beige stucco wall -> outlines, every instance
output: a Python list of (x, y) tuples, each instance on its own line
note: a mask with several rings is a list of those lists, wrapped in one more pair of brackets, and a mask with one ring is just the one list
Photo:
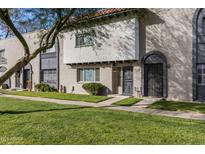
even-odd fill
[[(13, 38), (10, 38), (3, 40), (0, 41), (0, 49), (5, 49), (5, 58), (7, 59), (7, 63), (5, 64), (0, 64), (0, 66), (3, 66), (7, 68), (8, 69), (12, 67), (17, 61), (19, 59), (22, 57), (23, 57), (24, 53), (23, 48), (21, 44), (16, 37), (11, 37)], [(33, 52), (39, 46), (38, 39), (39, 41), (38, 37), (37, 32), (32, 32), (34, 33), (28, 33), (24, 35), (25, 39), (28, 43), (31, 52)], [(32, 66), (33, 72), (32, 76), (33, 82), (33, 86), (31, 87), (34, 87), (34, 83), (38, 83), (39, 81), (39, 56), (37, 56), (37, 57), (30, 62), (30, 63)], [(15, 88), (15, 75), (12, 75), (11, 78), (11, 88)]]
[[(146, 52), (154, 50), (161, 51), (167, 58), (170, 68), (168, 68), (168, 99), (181, 100), (192, 100), (192, 38), (192, 21), (195, 9), (184, 9), (149, 9), (154, 12), (158, 16), (152, 17), (153, 21), (150, 25), (151, 19), (150, 17), (146, 22), (147, 26), (146, 27)], [(160, 23), (153, 23), (157, 21)]]
[[(87, 94), (87, 93), (82, 87), (83, 83), (86, 83), (84, 82), (78, 82), (77, 79), (77, 69), (76, 67), (70, 66), (66, 66), (68, 67), (64, 67), (65, 71), (63, 74), (60, 74), (60, 85), (65, 86), (66, 86), (67, 93), (76, 93)], [(100, 83), (101, 83), (106, 86), (106, 87), (112, 91), (112, 68), (110, 66), (106, 66), (102, 67), (98, 65), (94, 65), (96, 66), (79, 66), (78, 68), (100, 68)], [(62, 71), (62, 68), (61, 69)]]
[(101, 83), (106, 86), (106, 87), (112, 91), (112, 71), (111, 64), (107, 64), (99, 65), (101, 64), (87, 65), (68, 65), (64, 64), (62, 60), (63, 60), (64, 52), (62, 52), (63, 43), (66, 43), (62, 40), (60, 40), (60, 70), (59, 74), (60, 86), (65, 86), (66, 88), (66, 92), (69, 93), (74, 93), (87, 94), (87, 92), (82, 88), (83, 82), (78, 82), (77, 79), (77, 68), (100, 68), (100, 83)]

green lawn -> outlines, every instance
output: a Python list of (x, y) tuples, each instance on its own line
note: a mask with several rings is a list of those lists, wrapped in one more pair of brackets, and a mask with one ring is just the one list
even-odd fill
[(141, 99), (130, 97), (131, 98), (127, 98), (117, 102), (113, 103), (113, 105), (122, 106), (131, 106), (141, 101), (143, 99)]
[(90, 95), (74, 94), (63, 93), (53, 92), (38, 92), (22, 91), (12, 91), (4, 90), (0, 90), (0, 92), (4, 93), (5, 94), (17, 95), (24, 96), (38, 97), (49, 98), (65, 100), (78, 101), (82, 101), (96, 103), (109, 99), (110, 99), (110, 97), (104, 96), (96, 96)]
[(134, 113), (98, 108), (92, 108), (57, 104), (51, 103), (30, 101), (6, 98), (0, 97), (0, 144), (205, 144), (205, 121), (195, 121), (176, 118), (172, 118)]
[(161, 100), (161, 101), (156, 102), (150, 105), (149, 108), (158, 109), (166, 110), (177, 111), (194, 111), (198, 112), (205, 113), (205, 104), (193, 103), (184, 102), (168, 101)]

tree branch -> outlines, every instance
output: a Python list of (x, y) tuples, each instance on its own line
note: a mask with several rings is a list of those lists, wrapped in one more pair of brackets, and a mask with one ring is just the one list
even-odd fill
[[(63, 26), (68, 22), (70, 17), (75, 11), (75, 9), (71, 9), (70, 13), (66, 16), (58, 20), (56, 23), (49, 31), (45, 36), (44, 34), (41, 40), (42, 40), (42, 43), (44, 38), (46, 39), (45, 42), (47, 43), (42, 45), (44, 46), (41, 46), (33, 52), (31, 55), (29, 51), (29, 56), (27, 53), (25, 56), (18, 60), (16, 64), (11, 68), (4, 73), (3, 76), (0, 77), (0, 85), (1, 85), (12, 75), (17, 71), (21, 69), (25, 66), (41, 52), (47, 49), (52, 48), (55, 43), (57, 36), (60, 32), (61, 31)], [(5, 18), (5, 15), (2, 15), (2, 9), (0, 9), (0, 18)], [(21, 34), (19, 35), (22, 37), (24, 37)], [(5, 21), (8, 21), (6, 18)], [(20, 38), (18, 37), (17, 37), (18, 39)], [(27, 44), (26, 41), (25, 43)]]
[(24, 49), (24, 51), (25, 55), (29, 56), (30, 55), (30, 51), (28, 45), (25, 40), (23, 36), (21, 34), (16, 28), (10, 18), (8, 11), (8, 9), (0, 9), (0, 17), (5, 23), (8, 27), (15, 35), (21, 43), (23, 45)]

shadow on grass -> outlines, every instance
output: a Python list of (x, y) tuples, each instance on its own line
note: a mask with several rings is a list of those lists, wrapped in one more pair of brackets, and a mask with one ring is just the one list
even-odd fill
[(83, 107), (78, 107), (64, 108), (49, 109), (43, 110), (44, 109), (40, 110), (42, 109), (38, 110), (27, 110), (29, 111), (25, 110), (25, 111), (23, 110), (21, 111), (22, 110), (18, 111), (13, 110), (15, 111), (10, 110), (0, 111), (0, 115), (7, 114), (25, 114), (29, 113), (42, 112), (58, 111), (72, 110), (76, 110), (88, 108), (92, 108), (94, 107), (89, 107), (81, 106)]

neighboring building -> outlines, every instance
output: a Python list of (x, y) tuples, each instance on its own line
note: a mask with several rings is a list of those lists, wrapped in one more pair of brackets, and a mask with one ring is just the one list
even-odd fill
[[(26, 89), (28, 87), (28, 83), (31, 82), (32, 82), (32, 86), (33, 88), (35, 83), (39, 83), (39, 56), (36, 57), (38, 58), (33, 59), (27, 66), (20, 70), (19, 70), (13, 75), (11, 77), (6, 83), (8, 83), (8, 86), (13, 89), (14, 88), (22, 88)], [(1, 54), (4, 56), (0, 59), (4, 59), (0, 61), (0, 72), (1, 74), (14, 65), (17, 61), (19, 59), (24, 56), (23, 48), (21, 44), (17, 39), (13, 37), (14, 38), (10, 38), (3, 40), (0, 41), (0, 51), (2, 51), (5, 53)], [(27, 33), (29, 34), (25, 34), (25, 38), (28, 43), (31, 50), (32, 51), (38, 47), (37, 43), (34, 42), (38, 40), (36, 33)]]
[[(57, 47), (58, 49), (57, 42), (56, 44), (53, 48), (46, 51), (40, 54), (35, 58), (26, 66), (22, 69), (17, 71), (14, 75), (12, 75), (10, 79), (6, 81), (6, 84), (12, 89), (30, 89), (30, 88), (34, 90), (35, 84), (42, 82), (44, 82), (58, 89), (58, 64), (58, 52)], [(0, 41), (0, 75), (2, 74), (16, 63), (18, 59), (22, 58), (24, 54), (22, 44), (14, 37), (3, 40)], [(24, 36), (29, 45), (30, 51), (33, 51), (39, 47), (39, 37), (38, 32), (34, 32), (30, 33), (24, 34)]]
[[(99, 82), (103, 84), (107, 87), (106, 94), (115, 94), (135, 96), (139, 97), (146, 96), (165, 97), (169, 99), (190, 101), (192, 100), (205, 101), (205, 9), (105, 9), (96, 12), (91, 18), (86, 17), (82, 17), (76, 25), (76, 29), (65, 33), (63, 38), (58, 38), (54, 47), (51, 49), (42, 53), (28, 65), (23, 69), (18, 71), (6, 82), (12, 88), (27, 88), (27, 81), (31, 81), (33, 88), (35, 83), (45, 82), (58, 89), (62, 92), (73, 93), (87, 93), (82, 87), (82, 83), (93, 82)], [(0, 41), (0, 74), (13, 65), (15, 61), (23, 55), (21, 44), (14, 38), (4, 40)], [(37, 39), (36, 32), (25, 34), (31, 49), (36, 49), (38, 44), (34, 43)]]

